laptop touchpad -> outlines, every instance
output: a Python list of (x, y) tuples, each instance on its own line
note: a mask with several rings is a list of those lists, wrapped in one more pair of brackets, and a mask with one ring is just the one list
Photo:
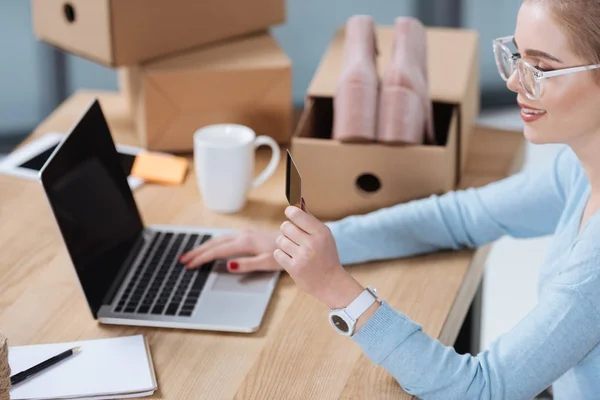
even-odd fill
[(268, 290), (273, 272), (255, 272), (239, 274), (231, 273), (227, 270), (224, 262), (218, 262), (212, 271), (218, 274), (211, 288), (212, 291), (226, 291), (238, 293), (263, 293)]

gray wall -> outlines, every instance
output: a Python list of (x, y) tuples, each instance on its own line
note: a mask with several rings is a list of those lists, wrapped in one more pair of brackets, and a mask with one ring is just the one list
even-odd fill
[[(273, 33), (293, 63), (293, 92), (296, 105), (302, 104), (305, 92), (322, 54), (336, 29), (352, 15), (362, 13), (371, 14), (378, 24), (392, 24), (395, 17), (401, 15), (417, 16), (426, 22), (443, 23), (444, 14), (436, 11), (458, 8), (455, 14), (461, 17), (456, 19), (467, 27), (476, 29), (481, 33), (480, 54), (483, 92), (490, 94), (495, 99), (507, 99), (507, 92), (495, 69), (491, 48), (491, 38), (510, 34), (514, 29), (514, 23), (520, 0), (326, 0), (287, 0), (288, 21), (284, 24), (273, 28)], [(32, 32), (30, 6), (29, 0), (1, 0), (0, 12), (0, 135), (24, 134), (40, 122), (66, 96), (81, 88), (117, 90), (117, 83), (115, 71), (73, 55), (64, 55), (50, 46), (36, 41)]]
[(286, 24), (273, 28), (273, 33), (286, 53), (290, 56), (293, 63), (294, 73), (294, 103), (302, 104), (305, 92), (315, 71), (320, 59), (335, 31), (339, 26), (343, 25), (350, 16), (357, 14), (370, 14), (377, 23), (391, 25), (396, 16), (405, 15), (415, 16), (413, 1), (367, 0), (287, 0), (287, 8), (288, 16)]
[[(382, 24), (392, 24), (395, 16), (404, 15), (414, 15), (412, 1), (406, 1), (372, 0), (368, 2), (364, 0), (328, 0), (324, 2), (320, 0), (287, 0), (287, 8), (288, 17), (285, 24), (273, 28), (272, 32), (285, 52), (292, 59), (294, 83), (293, 87), (294, 103), (302, 104), (305, 91), (325, 49), (337, 27), (343, 24), (350, 16), (362, 13), (372, 15), (376, 22)], [(75, 56), (69, 56), (68, 65), (70, 74), (68, 82), (70, 92), (82, 87), (107, 88), (111, 89), (116, 88), (116, 79), (112, 70), (100, 66)]]
[(32, 32), (28, 1), (14, 0), (4, 0), (0, 6), (0, 132), (17, 131), (33, 126), (39, 121), (40, 113), (40, 104), (39, 100), (41, 83), (39, 80), (38, 67), (39, 60), (38, 51)]
[(66, 90), (69, 95), (82, 88), (113, 90), (118, 90), (116, 73), (113, 69), (108, 68), (75, 55), (66, 54), (66, 69), (67, 73), (66, 86)]
[(480, 74), (484, 98), (488, 104), (503, 103), (507, 98), (514, 103), (514, 95), (509, 93), (505, 83), (498, 74), (492, 51), (492, 42), (494, 38), (512, 35), (515, 29), (517, 14), (522, 0), (463, 0), (462, 26), (477, 30), (480, 36), (479, 46), (480, 62)]

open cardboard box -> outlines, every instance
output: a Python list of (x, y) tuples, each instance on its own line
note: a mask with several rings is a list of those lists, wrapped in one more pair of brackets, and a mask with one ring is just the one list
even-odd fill
[(285, 0), (221, 0), (217, 1), (183, 0), (32, 0), (33, 26), (36, 37), (57, 47), (108, 66), (123, 66), (132, 65), (204, 45), (263, 30), (285, 22)]
[[(303, 196), (311, 213), (320, 218), (334, 219), (354, 214), (360, 214), (433, 194), (446, 192), (455, 188), (465, 167), (470, 137), (479, 108), (478, 35), (474, 31), (462, 29), (427, 28), (430, 96), (433, 102), (434, 126), (438, 145), (398, 146), (374, 143), (344, 143), (331, 139), (335, 86), (342, 68), (344, 41), (344, 30), (340, 28), (323, 57), (307, 93), (304, 110), (292, 140), (292, 152), (303, 179)], [(378, 69), (381, 77), (391, 57), (393, 27), (377, 27), (377, 37), (379, 52)]]

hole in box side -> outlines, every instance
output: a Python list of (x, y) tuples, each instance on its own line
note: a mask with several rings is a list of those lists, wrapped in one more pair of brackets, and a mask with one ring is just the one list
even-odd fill
[[(308, 123), (306, 133), (310, 132), (311, 134), (305, 136), (323, 139), (331, 139), (332, 135), (333, 119), (333, 98), (329, 97), (313, 97), (308, 101), (312, 101), (311, 120), (306, 122)], [(453, 111), (456, 106), (454, 104), (441, 102), (433, 102), (433, 108), (434, 130), (437, 143), (441, 146), (445, 146), (447, 142), (450, 124)]]
[(75, 22), (76, 18), (76, 14), (74, 6), (70, 3), (65, 3), (63, 7), (64, 16), (69, 23), (71, 23)]
[(356, 186), (363, 192), (368, 194), (372, 194), (379, 191), (381, 187), (381, 181), (376, 175), (369, 173), (364, 173), (359, 176), (356, 181)]

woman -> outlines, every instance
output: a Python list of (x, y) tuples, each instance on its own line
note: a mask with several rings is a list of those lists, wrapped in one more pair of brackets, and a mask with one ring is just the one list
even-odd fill
[(600, 2), (588, 0), (525, 0), (519, 12), (514, 39), (519, 53), (512, 54), (505, 45), (512, 38), (504, 38), (493, 41), (499, 69), (520, 105), (526, 139), (534, 143), (563, 143), (567, 145), (550, 165), (534, 172), (518, 174), (482, 188), (448, 193), (325, 224), (297, 208), (289, 206), (284, 213), (289, 220), (283, 223), (280, 232), (252, 232), (216, 239), (184, 255), (184, 262), (193, 267), (217, 257), (228, 257), (251, 253), (256, 257), (233, 259), (228, 266), (232, 272), (244, 272), (255, 269), (285, 269), (300, 287), (332, 308), (344, 308), (365, 290), (341, 265), (380, 259), (403, 257), (444, 249), (472, 248), (495, 240), (506, 234), (516, 237), (554, 236), (547, 259), (540, 271), (538, 304), (522, 321), (477, 356), (461, 355), (423, 333), (421, 327), (383, 301), (373, 303), (359, 318), (353, 338), (373, 362), (383, 365), (408, 392), (422, 398), (459, 399), (524, 399), (533, 397), (552, 383), (556, 399), (600, 399), (600, 212), (600, 75), (600, 31)]

